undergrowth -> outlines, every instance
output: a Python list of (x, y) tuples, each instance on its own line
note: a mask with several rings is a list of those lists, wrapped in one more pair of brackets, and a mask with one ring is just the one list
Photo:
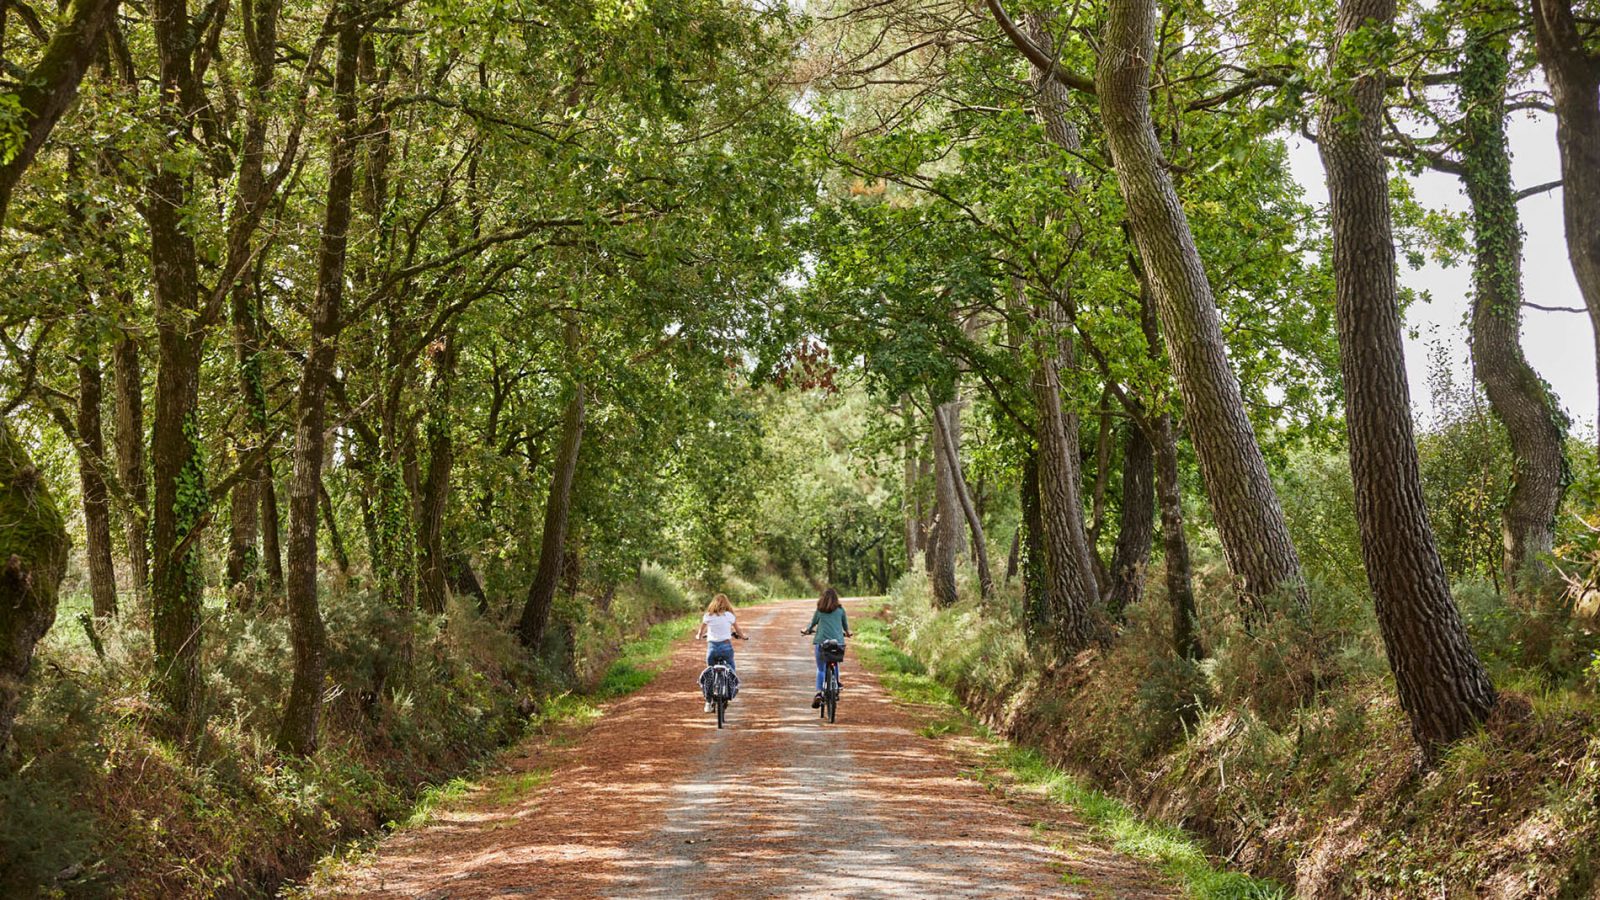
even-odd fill
[(1038, 751), (1014, 745), (1000, 737), (965, 709), (951, 688), (929, 674), (923, 663), (894, 644), (884, 619), (858, 618), (855, 646), (862, 659), (878, 674), (880, 682), (899, 700), (927, 707), (927, 720), (919, 732), (928, 737), (967, 733), (981, 740), (985, 764), (1006, 771), (1016, 784), (1040, 791), (1053, 802), (1068, 807), (1120, 853), (1151, 863), (1175, 881), (1189, 896), (1222, 900), (1250, 900), (1285, 897), (1285, 891), (1276, 884), (1216, 867), (1193, 836), (1176, 827), (1149, 823), (1124, 803), (1093, 788), (1048, 762)]
[[(1368, 600), (1331, 584), (1313, 584), (1315, 603), (1309, 618), (1275, 605), (1265, 622), (1246, 632), (1227, 604), (1202, 602), (1202, 637), (1209, 656), (1196, 663), (1172, 655), (1160, 578), (1152, 572), (1149, 595), (1132, 609), (1115, 642), (1051, 668), (1030, 656), (1014, 587), (986, 605), (970, 599), (943, 610), (933, 607), (924, 577), (906, 576), (886, 604), (898, 649), (874, 649), (891, 687), (925, 703), (958, 697), (983, 722), (1029, 751), (1006, 765), (1044, 778), (1052, 766), (1073, 776), (1049, 787), (1097, 820), (1100, 798), (1196, 834), (1213, 855), (1311, 897), (1428, 897), (1489, 893), (1507, 897), (1589, 897), (1600, 885), (1600, 704), (1589, 668), (1596, 636), (1547, 604), (1513, 608), (1488, 588), (1464, 584), (1456, 593), (1469, 629), (1503, 699), (1483, 731), (1460, 742), (1432, 770), (1422, 770), (1398, 704)], [(1201, 565), (1197, 585), (1201, 598), (1227, 596), (1220, 567)], [(1095, 822), (1111, 832), (1115, 818)]]
[[(326, 590), (322, 605), (328, 624), (328, 690), (318, 754), (304, 761), (277, 755), (273, 737), (287, 682), (288, 632), (280, 612), (267, 608), (243, 612), (215, 602), (206, 609), (207, 731), (196, 747), (168, 741), (149, 691), (150, 648), (136, 611), (96, 629), (102, 657), (67, 609), (40, 648), (10, 762), (0, 773), (0, 896), (150, 896), (229, 897), (269, 896), (286, 880), (302, 876), (314, 860), (355, 837), (425, 821), (429, 809), (465, 792), (488, 756), (533, 729), (594, 717), (597, 701), (643, 685), (666, 646), (669, 630), (687, 628), (683, 614), (697, 605), (666, 572), (651, 567), (615, 595), (612, 620), (584, 622), (558, 614), (551, 630), (564, 632), (574, 648), (588, 640), (582, 667), (560, 665), (558, 653), (531, 660), (502, 623), (481, 615), (471, 603), (454, 603), (443, 617), (400, 616), (369, 594), (339, 586)], [(404, 634), (411, 644), (408, 669), (387, 672), (381, 694), (370, 690), (394, 648), (379, 645), (380, 635)], [(664, 615), (680, 617), (649, 630)], [(624, 641), (648, 630), (639, 645)]]

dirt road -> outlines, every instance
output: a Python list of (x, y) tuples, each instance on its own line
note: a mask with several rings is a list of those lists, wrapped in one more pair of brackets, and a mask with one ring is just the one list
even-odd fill
[(597, 724), (564, 746), (535, 748), (510, 763), (511, 773), (432, 825), (394, 835), (362, 866), (343, 872), (324, 892), (326, 896), (465, 898), (511, 896), (665, 898), (694, 897), (1173, 897), (1172, 890), (1142, 866), (1096, 844), (1083, 828), (1035, 800), (999, 797), (962, 773), (962, 763), (937, 741), (918, 735), (913, 715), (893, 703), (872, 676), (847, 659), (837, 725), (823, 725), (809, 705), (814, 670), (809, 640), (797, 634), (809, 618), (810, 603), (793, 602), (752, 608), (739, 617), (751, 640), (735, 645), (742, 686), (724, 731), (702, 709), (695, 679), (703, 665), (703, 646), (685, 640), (652, 685), (614, 704)]

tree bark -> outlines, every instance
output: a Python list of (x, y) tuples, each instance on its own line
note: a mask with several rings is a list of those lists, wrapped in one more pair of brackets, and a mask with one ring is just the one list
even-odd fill
[(446, 334), (433, 362), (434, 370), (433, 396), (427, 425), (428, 463), (422, 491), (418, 532), (421, 554), (421, 602), (424, 610), (437, 615), (445, 611), (447, 598), (446, 562), (443, 541), (443, 516), (448, 497), (453, 459), (453, 447), (450, 429), (452, 392), (458, 351), (456, 334), (453, 329)]
[(918, 455), (916, 444), (911, 437), (914, 432), (914, 408), (908, 399), (902, 398), (904, 427), (907, 435), (903, 443), (904, 483), (902, 503), (908, 571), (915, 570), (917, 554), (921, 548), (922, 531)]
[(1395, 0), (1339, 0), (1335, 44), (1330, 57), (1330, 91), (1321, 102), (1319, 144), (1329, 186), (1338, 332), (1347, 402), (1347, 424), (1360, 540), (1377, 615), (1401, 703), (1426, 758), (1475, 729), (1495, 703), (1495, 692), (1466, 635), (1437, 550), (1423, 500), (1404, 363), (1386, 163), (1382, 143), (1387, 61), (1381, 52), (1349, 50), (1386, 46), (1379, 35), (1394, 27)]
[[(464, 552), (451, 553), (448, 559), (449, 586), (451, 591), (460, 596), (470, 596), (475, 599), (478, 612), (482, 615), (487, 615), (490, 611), (489, 601), (485, 590), (477, 574), (473, 569), (468, 555)], [(615, 586), (609, 589), (614, 592)]]
[(959, 405), (954, 401), (934, 405), (930, 427), (930, 443), (933, 449), (935, 520), (929, 539), (930, 550), (928, 567), (935, 601), (939, 606), (950, 606), (958, 601), (958, 591), (955, 570), (956, 560), (962, 548), (963, 532), (958, 521), (961, 515), (954, 476), (947, 458), (938, 448), (941, 428), (954, 430), (959, 434)]
[[(1510, 36), (1492, 20), (1469, 27), (1459, 80), (1464, 111), (1464, 180), (1472, 207), (1474, 246), (1474, 296), (1470, 323), (1474, 373), (1483, 384), (1493, 411), (1506, 428), (1513, 456), (1512, 484), (1502, 515), (1504, 553), (1503, 570), (1511, 593), (1520, 593), (1526, 575), (1537, 581), (1547, 569), (1544, 559), (1553, 548), (1555, 524), (1569, 474), (1564, 451), (1564, 416), (1547, 384), (1525, 359), (1520, 342), (1523, 297), (1521, 279), (1522, 235), (1506, 137), (1506, 95), (1509, 73)], [(1516, 13), (1508, 2), (1500, 19), (1510, 21)]]
[(1004, 582), (1007, 586), (1019, 571), (1022, 535), (1025, 528), (1019, 525), (1013, 532), (1013, 536), (1008, 554)]
[(1163, 160), (1150, 109), (1150, 64), (1155, 55), (1155, 0), (1109, 0), (1096, 79), (1102, 120), (1137, 248), (1152, 289), (1201, 470), (1225, 555), (1251, 612), (1260, 609), (1260, 599), (1285, 588), (1294, 591), (1302, 605), (1307, 602), (1299, 562), (1263, 456), (1246, 414), (1238, 380), (1229, 362), (1211, 289), (1184, 211)]
[(96, 617), (114, 617), (118, 610), (117, 592), (111, 546), (110, 511), (107, 486), (100, 467), (107, 464), (101, 418), (103, 381), (98, 348), (90, 335), (80, 352), (76, 420), (81, 496), (84, 514), (86, 562), (89, 576), (93, 612)]
[(1059, 334), (1049, 312), (1035, 326), (1042, 334), (1034, 338), (1035, 368), (1031, 385), (1036, 412), (1038, 451), (1038, 484), (1041, 536), (1044, 553), (1045, 601), (1049, 632), (1055, 652), (1070, 657), (1104, 636), (1104, 623), (1100, 617), (1100, 596), (1088, 547), (1081, 498), (1076, 416), (1063, 412), (1057, 357), (1072, 360), (1072, 342)]
[(576, 382), (563, 416), (562, 438), (555, 463), (545, 514), (538, 567), (524, 606), (519, 624), (519, 635), (524, 647), (537, 651), (542, 642), (552, 604), (560, 579), (560, 570), (565, 542), (574, 481), (585, 422), (586, 393), (583, 383)]
[(1569, 258), (1594, 329), (1597, 358), (1597, 378), (1600, 378), (1600, 57), (1586, 45), (1570, 0), (1531, 0), (1535, 48), (1550, 89), (1556, 113), (1557, 141), (1560, 153), (1565, 233)]
[(115, 433), (115, 449), (118, 477), (135, 507), (123, 522), (133, 594), (141, 605), (147, 601), (149, 586), (149, 564), (147, 530), (149, 507), (148, 487), (144, 461), (143, 384), (138, 346), (130, 334), (124, 333), (114, 347)]
[(281, 543), (281, 528), (277, 495), (275, 467), (270, 456), (262, 462), (260, 489), (262, 546), (263, 567), (269, 587), (275, 594), (282, 595), (285, 581)]
[[(943, 415), (936, 412), (934, 425), (936, 450), (943, 453), (950, 470), (958, 501), (969, 528), (980, 581), (980, 596), (985, 602), (993, 598), (994, 588), (987, 552), (986, 539), (981, 520), (966, 484), (960, 464), (959, 452), (950, 428), (946, 425)], [(955, 404), (952, 409), (959, 410), (959, 404)]]
[(1155, 419), (1153, 444), (1156, 480), (1156, 490), (1160, 509), (1165, 575), (1164, 580), (1172, 613), (1172, 636), (1174, 651), (1180, 658), (1199, 660), (1205, 653), (1199, 639), (1196, 603), (1192, 588), (1192, 573), (1186, 537), (1175, 433), (1170, 413), (1163, 413)]
[(1154, 484), (1154, 453), (1150, 441), (1137, 425), (1128, 425), (1124, 440), (1124, 461), (1119, 529), (1109, 573), (1109, 585), (1106, 595), (1107, 612), (1114, 621), (1123, 621), (1127, 607), (1141, 601), (1144, 591), (1144, 573), (1153, 541), (1155, 511)]
[(1020, 496), (1023, 535), (1021, 569), (1023, 588), (1025, 630), (1031, 639), (1030, 643), (1038, 645), (1048, 638), (1049, 613), (1042, 512), (1040, 495), (1039, 452), (1037, 447), (1030, 447), (1023, 463)]
[(362, 33), (357, 3), (346, 2), (340, 13), (333, 95), (339, 128), (333, 140), (327, 196), (318, 257), (317, 289), (311, 314), (311, 342), (302, 368), (296, 426), (293, 469), (289, 498), (288, 572), (286, 598), (294, 660), (293, 676), (278, 735), (280, 751), (304, 757), (317, 749), (325, 667), (325, 633), (316, 587), (318, 564), (318, 510), (324, 456), (326, 392), (335, 366), (344, 287), (358, 136), (355, 82)]
[(30, 668), (35, 645), (55, 621), (58, 586), (65, 573), (70, 542), (64, 522), (42, 476), (4, 420), (0, 422), (0, 518), (7, 526), (0, 529), (0, 753), (8, 746), (14, 719), (20, 707), (22, 683)]
[[(153, 513), (151, 536), (151, 596), (157, 696), (175, 717), (185, 740), (194, 737), (200, 725), (202, 680), (199, 668), (202, 635), (203, 561), (198, 533), (208, 502), (199, 431), (198, 390), (205, 331), (201, 316), (196, 245), (186, 213), (193, 201), (191, 178), (181, 166), (160, 162), (152, 173), (143, 212), (148, 224), (157, 335), (157, 371), (152, 435)], [(159, 61), (160, 113), (165, 142), (162, 153), (174, 157), (184, 152), (188, 125), (183, 104), (185, 88), (193, 81), (191, 27), (185, 0), (155, 0), (152, 13)]]
[[(334, 561), (341, 574), (348, 574), (350, 567), (350, 559), (340, 530), (330, 494), (327, 488), (325, 479), (319, 485), (319, 507), (321, 511), (321, 522), (328, 532), (330, 548), (334, 556)], [(328, 464), (325, 457), (323, 469), (326, 470)]]

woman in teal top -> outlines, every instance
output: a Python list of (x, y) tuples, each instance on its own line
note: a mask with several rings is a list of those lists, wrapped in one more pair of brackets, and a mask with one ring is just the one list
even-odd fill
[(816, 668), (816, 694), (811, 708), (819, 708), (823, 698), (822, 692), (825, 679), (825, 665), (820, 646), (824, 641), (833, 640), (843, 643), (844, 639), (851, 636), (846, 612), (842, 606), (837, 591), (830, 586), (824, 590), (819, 599), (816, 610), (805, 632), (814, 635), (813, 645)]

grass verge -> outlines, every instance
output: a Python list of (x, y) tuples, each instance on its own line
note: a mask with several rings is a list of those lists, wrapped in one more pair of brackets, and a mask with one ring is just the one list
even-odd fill
[(929, 674), (920, 663), (893, 643), (886, 622), (875, 615), (884, 604), (876, 603), (856, 606), (854, 650), (894, 698), (923, 708), (924, 723), (918, 732), (929, 739), (959, 734), (975, 738), (981, 749), (979, 778), (995, 784), (994, 774), (1004, 771), (1014, 784), (1041, 792), (1052, 802), (1068, 808), (1117, 851), (1151, 864), (1174, 881), (1188, 896), (1208, 900), (1270, 900), (1288, 897), (1288, 892), (1276, 883), (1221, 868), (1208, 857), (1195, 838), (1180, 829), (1146, 822), (1123, 802), (1094, 789), (1048, 762), (1034, 750), (1013, 745), (996, 735), (962, 706), (954, 692)]

